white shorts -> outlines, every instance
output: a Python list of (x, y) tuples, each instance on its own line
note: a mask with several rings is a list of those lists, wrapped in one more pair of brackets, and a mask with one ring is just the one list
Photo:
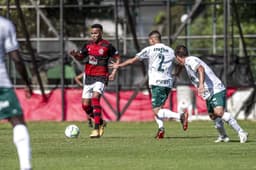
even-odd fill
[(105, 88), (105, 84), (101, 82), (95, 82), (95, 83), (88, 85), (84, 85), (82, 94), (82, 98), (84, 99), (88, 99), (92, 98), (93, 94), (93, 92), (97, 92), (101, 94), (103, 94), (104, 88)]

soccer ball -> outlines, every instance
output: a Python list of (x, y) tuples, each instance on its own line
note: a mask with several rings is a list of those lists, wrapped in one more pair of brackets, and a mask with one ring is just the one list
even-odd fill
[(67, 126), (65, 130), (65, 133), (66, 137), (71, 138), (77, 138), (79, 135), (80, 131), (79, 127), (73, 124), (68, 126)]

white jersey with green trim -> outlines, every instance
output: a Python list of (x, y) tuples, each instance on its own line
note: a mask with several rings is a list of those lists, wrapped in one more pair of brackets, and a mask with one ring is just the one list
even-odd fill
[(148, 67), (149, 83), (150, 86), (153, 85), (159, 86), (172, 88), (173, 84), (173, 79), (171, 74), (172, 70), (172, 64), (175, 58), (174, 51), (173, 49), (161, 43), (157, 43), (157, 44), (149, 46), (145, 48), (140, 52), (135, 55), (141, 60), (145, 59), (149, 59)]
[(197, 70), (200, 65), (203, 66), (205, 73), (205, 78), (204, 85), (205, 91), (203, 95), (201, 96), (205, 99), (206, 99), (210, 98), (213, 95), (221, 91), (225, 90), (225, 87), (221, 81), (215, 74), (212, 70), (207, 64), (197, 57), (191, 56), (185, 58), (185, 67), (189, 77), (191, 80), (194, 86), (197, 87), (199, 86), (199, 81), (198, 74)]
[(19, 48), (18, 43), (16, 37), (16, 32), (14, 26), (11, 21), (10, 21), (5, 18), (0, 16), (0, 81), (0, 87), (12, 87), (12, 85), (9, 79), (9, 76), (8, 76), (5, 64), (4, 59), (6, 53), (16, 50)]

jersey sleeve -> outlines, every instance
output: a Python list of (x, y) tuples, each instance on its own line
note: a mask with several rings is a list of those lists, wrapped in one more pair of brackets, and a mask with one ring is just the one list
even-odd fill
[(80, 51), (80, 53), (82, 56), (82, 57), (86, 58), (88, 56), (88, 52), (87, 45), (89, 43), (85, 43)]
[(199, 61), (193, 58), (192, 58), (188, 60), (187, 63), (191, 68), (192, 70), (196, 72), (199, 66), (201, 65)]
[(147, 47), (143, 49), (138, 53), (135, 55), (141, 60), (150, 58), (149, 57), (149, 48)]
[(18, 42), (16, 36), (16, 31), (14, 26), (11, 22), (7, 24), (7, 27), (9, 27), (9, 29), (6, 29), (6, 37), (4, 41), (4, 44), (5, 50), (7, 53), (18, 49), (19, 47)]
[(115, 47), (111, 44), (109, 44), (109, 45), (108, 49), (109, 47), (108, 55), (113, 58), (119, 57), (119, 54)]

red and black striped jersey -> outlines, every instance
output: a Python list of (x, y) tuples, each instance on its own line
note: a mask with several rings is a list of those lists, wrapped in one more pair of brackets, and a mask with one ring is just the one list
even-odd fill
[(90, 41), (84, 45), (82, 49), (81, 48), (81, 53), (85, 59), (85, 57), (88, 57), (88, 60), (85, 65), (85, 69), (84, 72), (89, 76), (108, 76), (108, 62), (110, 58), (114, 58), (119, 57), (118, 51), (115, 48), (109, 41), (103, 39), (96, 43), (92, 41)]

